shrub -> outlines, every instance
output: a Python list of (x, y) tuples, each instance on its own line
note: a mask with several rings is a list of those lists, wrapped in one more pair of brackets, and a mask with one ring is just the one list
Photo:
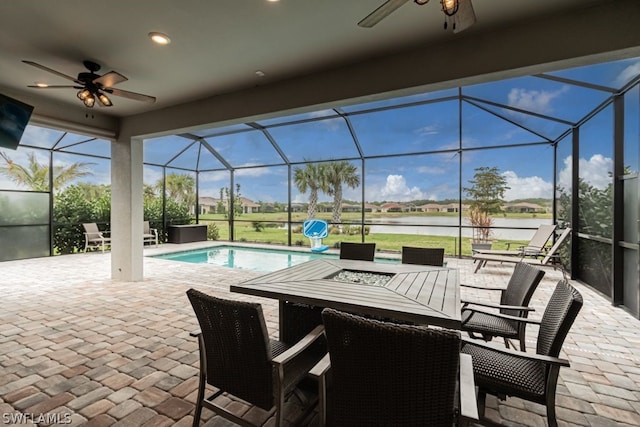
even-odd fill
[(210, 223), (208, 224), (207, 225), (207, 239), (210, 240), (218, 240), (219, 238), (219, 230), (216, 224), (214, 223)]
[(264, 230), (265, 226), (262, 222), (254, 221), (252, 222), (252, 226), (256, 232), (261, 232)]

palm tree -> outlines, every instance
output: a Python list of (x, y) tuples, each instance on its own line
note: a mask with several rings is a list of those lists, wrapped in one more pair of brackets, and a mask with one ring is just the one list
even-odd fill
[(346, 161), (341, 161), (339, 162), (331, 162), (326, 166), (325, 175), (328, 190), (327, 193), (334, 198), (332, 219), (332, 223), (340, 223), (341, 219), (343, 192), (342, 184), (346, 184), (350, 188), (354, 189), (360, 185), (360, 178), (357, 172), (358, 170), (356, 166)]
[[(187, 174), (170, 173), (166, 175), (166, 196), (171, 199), (179, 203), (185, 203), (190, 207), (195, 204), (195, 179), (191, 176)], [(162, 191), (163, 183), (162, 179), (159, 179), (156, 186), (161, 193)]]
[(325, 172), (324, 174), (325, 166), (326, 165), (320, 164), (307, 163), (304, 168), (296, 167), (294, 171), (294, 182), (298, 190), (302, 193), (306, 193), (308, 188), (310, 192), (308, 210), (308, 219), (314, 218), (316, 213), (318, 200), (318, 191), (325, 191), (326, 189)]
[[(0, 151), (0, 156), (5, 162), (7, 166), (0, 166), (0, 173), (4, 175), (17, 184), (28, 188), (34, 191), (41, 191), (46, 192), (50, 190), (49, 181), (49, 174), (50, 170), (48, 165), (39, 163), (37, 160), (34, 152), (29, 153), (28, 158), (28, 165), (24, 166), (17, 164), (5, 153)], [(53, 190), (59, 190), (75, 179), (93, 174), (88, 168), (92, 163), (81, 162), (77, 162), (67, 166), (53, 166)]]

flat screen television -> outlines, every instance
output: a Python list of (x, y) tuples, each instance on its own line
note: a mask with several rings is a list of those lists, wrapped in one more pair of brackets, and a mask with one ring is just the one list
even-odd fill
[(0, 148), (7, 148), (15, 150), (18, 146), (32, 113), (34, 107), (4, 95), (0, 94)]

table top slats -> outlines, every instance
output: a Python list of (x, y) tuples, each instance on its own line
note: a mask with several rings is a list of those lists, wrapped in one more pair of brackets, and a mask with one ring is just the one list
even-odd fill
[[(460, 328), (460, 308), (458, 274), (456, 270), (446, 268), (404, 264), (385, 264), (366, 261), (340, 260), (335, 259), (325, 260), (319, 259), (261, 276), (240, 284), (231, 286), (231, 291), (252, 295), (336, 309), (394, 319), (458, 329)], [(395, 275), (383, 286), (377, 285), (337, 281), (327, 278), (343, 270), (360, 271)]]

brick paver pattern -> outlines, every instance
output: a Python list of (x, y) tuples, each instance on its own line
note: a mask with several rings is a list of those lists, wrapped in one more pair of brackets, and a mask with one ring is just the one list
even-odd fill
[[(277, 338), (277, 301), (230, 293), (229, 285), (255, 277), (261, 273), (199, 264), (190, 264), (144, 257), (145, 280), (140, 282), (117, 282), (110, 279), (110, 254), (90, 253), (0, 263), (2, 304), (0, 311), (0, 416), (2, 425), (167, 426), (191, 426), (196, 397), (198, 362), (198, 344), (188, 333), (197, 329), (197, 322), (184, 292), (191, 287), (225, 298), (256, 301), (262, 304), (270, 334)], [(556, 400), (559, 425), (599, 426), (640, 426), (640, 321), (587, 287), (574, 282), (586, 302), (566, 340), (561, 356), (571, 361), (571, 367), (561, 370)], [(486, 416), (496, 422), (511, 426), (546, 426), (544, 406), (512, 398), (502, 401), (488, 396)], [(474, 275), (472, 260), (448, 258), (448, 266), (460, 269), (461, 283), (491, 286), (505, 286), (514, 265), (490, 264)], [(531, 303), (537, 310), (531, 317), (540, 317), (557, 281), (562, 278), (561, 272), (546, 267), (546, 274)], [(462, 289), (463, 298), (498, 302), (499, 293)], [(227, 426), (232, 424), (204, 409), (201, 426)], [(536, 327), (527, 330), (528, 351), (535, 349)], [(229, 405), (241, 412), (251, 409), (239, 402), (229, 401)], [(145, 254), (169, 249), (172, 245), (163, 245), (160, 249), (145, 249)]]

